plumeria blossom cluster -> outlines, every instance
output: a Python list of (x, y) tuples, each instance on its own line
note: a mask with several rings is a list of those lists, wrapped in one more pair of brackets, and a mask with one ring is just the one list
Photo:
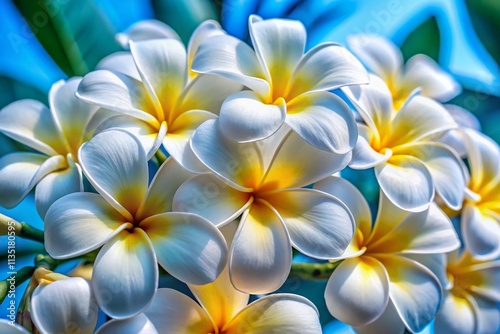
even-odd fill
[[(294, 269), (294, 249), (314, 261), (314, 268), (329, 268), (324, 297), (330, 315), (362, 333), (420, 332), (433, 321), (437, 333), (495, 333), (500, 325), (500, 201), (500, 147), (477, 129), (468, 112), (455, 106), (441, 104), (460, 93), (460, 86), (431, 59), (419, 54), (404, 64), (398, 47), (378, 36), (351, 35), (347, 47), (327, 42), (306, 51), (306, 30), (299, 21), (249, 17), (250, 44), (229, 35), (214, 21), (203, 22), (194, 32), (186, 49), (173, 29), (157, 21), (141, 21), (116, 37), (125, 50), (107, 57), (88, 75), (55, 83), (49, 94), (49, 108), (36, 100), (16, 101), (0, 111), (0, 131), (30, 149), (0, 157), (0, 206), (14, 207), (34, 188), (37, 209), (44, 222), (44, 245), (51, 262), (39, 262), (26, 292), (30, 320), (40, 333), (94, 332), (101, 311), (111, 319), (99, 327), (98, 333), (321, 333), (318, 308), (301, 295), (276, 293)], [(375, 214), (363, 194), (344, 177), (344, 169), (373, 169), (380, 193)], [(53, 264), (75, 259), (90, 261), (91, 273), (74, 270), (70, 276), (55, 273)], [(168, 275), (186, 284), (192, 296), (160, 285), (161, 276)], [(0, 322), (0, 331), (27, 333), (25, 320), (22, 327)]]

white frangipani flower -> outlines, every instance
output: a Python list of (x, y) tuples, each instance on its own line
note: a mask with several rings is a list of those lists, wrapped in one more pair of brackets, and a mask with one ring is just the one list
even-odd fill
[(325, 300), (330, 313), (336, 318), (354, 327), (358, 333), (403, 333), (406, 328), (412, 332), (419, 332), (434, 318), (441, 301), (441, 287), (437, 277), (428, 268), (410, 257), (415, 254), (420, 255), (438, 254), (456, 249), (461, 245), (449, 218), (433, 203), (426, 211), (413, 213), (397, 208), (381, 193), (377, 218), (373, 227), (371, 214), (368, 204), (360, 192), (346, 180), (336, 177), (330, 177), (315, 184), (315, 189), (323, 191), (340, 199), (350, 208), (356, 223), (355, 237), (342, 257), (344, 259), (337, 267), (328, 281), (325, 292)]
[[(120, 114), (110, 118), (101, 125), (99, 130), (111, 128), (121, 128), (135, 135), (141, 140), (149, 158), (153, 155), (162, 144), (172, 157), (185, 168), (191, 171), (204, 171), (203, 167), (195, 157), (189, 147), (188, 141), (194, 130), (205, 121), (217, 117), (223, 101), (227, 96), (240, 90), (242, 86), (229, 79), (208, 75), (198, 75), (191, 71), (192, 56), (203, 38), (217, 33), (221, 28), (212, 21), (208, 21), (198, 27), (191, 39), (187, 53), (184, 46), (176, 39), (139, 39), (134, 42), (135, 34), (129, 35), (131, 56), (123, 52), (110, 57), (99, 64), (102, 69), (87, 74), (78, 88), (77, 96), (86, 102), (116, 111)], [(132, 63), (136, 69), (131, 68)]]
[(466, 180), (465, 167), (457, 154), (448, 147), (436, 141), (437, 137), (449, 130), (458, 127), (453, 119), (443, 106), (431, 99), (421, 96), (411, 96), (399, 110), (394, 109), (390, 92), (385, 84), (378, 76), (370, 75), (370, 85), (342, 88), (359, 112), (365, 124), (358, 124), (359, 136), (356, 146), (353, 151), (353, 157), (349, 167), (356, 169), (364, 169), (375, 167), (375, 174), (383, 192), (394, 204), (403, 209), (411, 211), (421, 211), (428, 208), (437, 192), (449, 208), (456, 210), (461, 208)]
[(467, 249), (477, 258), (485, 260), (490, 259), (497, 259), (500, 255), (500, 148), (494, 141), (477, 131), (471, 129), (467, 129), (463, 131), (470, 169), (470, 179), (461, 216), (461, 224), (462, 236)]
[[(117, 333), (143, 333), (212, 334), (259, 334), (275, 333), (320, 334), (321, 330), (317, 310), (313, 303), (301, 296), (290, 294), (276, 294), (261, 298), (248, 305), (249, 295), (234, 289), (230, 281), (228, 265), (220, 275), (213, 283), (200, 286), (188, 285), (199, 304), (180, 292), (170, 289), (159, 289), (151, 305), (141, 314), (131, 319), (111, 321), (99, 329), (98, 334)], [(237, 224), (230, 224), (221, 228), (229, 245), (237, 227)]]
[(337, 96), (326, 91), (349, 85), (364, 84), (368, 82), (367, 73), (361, 64), (350, 52), (340, 45), (332, 43), (322, 43), (304, 54), (306, 37), (306, 31), (303, 25), (298, 21), (278, 19), (265, 20), (253, 15), (249, 19), (249, 29), (254, 49), (242, 41), (228, 35), (215, 36), (201, 44), (193, 62), (193, 70), (200, 73), (213, 74), (235, 80), (250, 89), (229, 96), (221, 106), (220, 117), (220, 126), (225, 135), (230, 139), (241, 142), (254, 141), (268, 137), (274, 133), (285, 123), (310, 144), (323, 150), (339, 153), (345, 153), (353, 149), (356, 141), (357, 131), (353, 116), (347, 105)]
[(389, 40), (381, 36), (360, 34), (348, 36), (347, 41), (349, 47), (354, 54), (364, 63), (367, 69), (383, 79), (389, 88), (392, 96), (395, 107), (398, 110), (415, 90), (420, 90), (421, 95), (443, 102), (450, 100), (461, 92), (461, 88), (451, 75), (442, 70), (436, 62), (431, 58), (423, 54), (416, 55), (409, 59), (405, 66), (403, 63), (403, 55), (396, 45)]
[(304, 254), (317, 258), (327, 259), (341, 256), (353, 236), (353, 224), (352, 217), (345, 205), (336, 198), (316, 190), (300, 188), (330, 175), (346, 166), (351, 156), (350, 152), (342, 155), (321, 150), (311, 146), (290, 129), (284, 128), (262, 142), (237, 143), (226, 138), (219, 130), (218, 120), (208, 120), (197, 129), (191, 140), (192, 149), (198, 157), (215, 175), (203, 174), (192, 178), (181, 185), (174, 197), (173, 210), (199, 214), (218, 226), (222, 226), (242, 214), (240, 225), (230, 250), (229, 272), (232, 284), (239, 290), (254, 294), (269, 293), (279, 288), (285, 281), (290, 270), (292, 258), (292, 245)]
[(0, 205), (9, 208), (15, 206), (35, 187), (35, 200), (37, 209), (42, 219), (51, 204), (59, 198), (70, 193), (82, 191), (83, 187), (81, 169), (78, 163), (77, 154), (80, 145), (89, 138), (93, 131), (89, 128), (95, 115), (99, 108), (79, 101), (74, 95), (82, 78), (71, 78), (66, 82), (62, 80), (55, 83), (49, 93), (49, 101), (50, 109), (40, 102), (33, 100), (22, 100), (11, 103), (0, 111), (0, 132), (31, 148), (37, 152), (17, 152), (5, 155), (0, 160)]
[(79, 157), (84, 173), (99, 194), (82, 192), (68, 195), (55, 202), (47, 213), (45, 221), (45, 247), (51, 256), (58, 259), (72, 258), (102, 247), (95, 262), (92, 277), (92, 284), (98, 302), (103, 311), (115, 318), (125, 318), (139, 313), (151, 302), (158, 285), (158, 263), (173, 276), (184, 282), (192, 284), (205, 284), (213, 281), (221, 272), (226, 261), (227, 249), (223, 236), (213, 224), (199, 216), (187, 213), (170, 212), (173, 194), (181, 183), (192, 176), (170, 158), (161, 166), (148, 188), (148, 173), (146, 155), (140, 142), (127, 132), (120, 130), (108, 130), (97, 135), (80, 149)]

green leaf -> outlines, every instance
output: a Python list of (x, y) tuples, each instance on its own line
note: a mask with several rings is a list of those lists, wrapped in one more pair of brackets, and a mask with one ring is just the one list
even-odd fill
[(83, 75), (94, 69), (98, 62), (104, 57), (120, 49), (114, 38), (115, 32), (107, 20), (91, 0), (80, 0), (76, 1), (64, 0), (42, 0), (38, 1), (14, 0), (15, 4), (44, 48), (68, 76)]
[(157, 18), (170, 26), (178, 33), (184, 43), (187, 44), (192, 33), (200, 23), (208, 19), (213, 19), (218, 20), (218, 16), (213, 1), (207, 0), (151, 0)]
[(425, 54), (437, 61), (438, 61), (440, 42), (439, 30), (436, 19), (432, 17), (414, 30), (406, 39), (401, 46), (401, 50), (405, 60), (407, 60), (417, 54)]

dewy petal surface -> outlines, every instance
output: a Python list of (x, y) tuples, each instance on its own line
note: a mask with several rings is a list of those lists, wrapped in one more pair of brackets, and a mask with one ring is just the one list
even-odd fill
[(138, 227), (131, 231), (122, 231), (105, 244), (99, 253), (95, 261), (92, 278), (93, 289), (99, 305), (102, 310), (111, 317), (119, 319), (127, 318), (137, 314), (146, 308), (150, 303), (157, 289), (158, 281), (158, 270), (156, 257), (151, 242), (145, 232)]

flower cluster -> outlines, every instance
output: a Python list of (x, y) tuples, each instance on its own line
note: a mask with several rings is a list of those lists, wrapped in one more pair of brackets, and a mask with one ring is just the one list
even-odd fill
[[(306, 30), (299, 21), (249, 17), (250, 45), (228, 34), (214, 21), (205, 21), (195, 30), (186, 49), (173, 29), (155, 21), (140, 22), (117, 36), (125, 51), (104, 58), (96, 70), (83, 77), (54, 83), (49, 95), (50, 108), (35, 100), (16, 101), (0, 111), (0, 131), (31, 149), (0, 157), (0, 205), (13, 208), (34, 188), (37, 209), (44, 222), (44, 247), (52, 259), (62, 261), (83, 257), (92, 264), (92, 274), (70, 277), (52, 272), (55, 268), (42, 264), (35, 269), (30, 285), (30, 317), (40, 333), (60, 333), (76, 327), (83, 333), (93, 333), (100, 310), (112, 319), (100, 327), (98, 333), (321, 333), (319, 314), (314, 304), (300, 295), (275, 293), (289, 276), (293, 263), (293, 248), (321, 266), (334, 267), (323, 294), (330, 315), (364, 333), (420, 332), (435, 318), (434, 327), (441, 332), (495, 333), (499, 326), (500, 232), (500, 148), (471, 125), (457, 122), (469, 112), (441, 103), (460, 93), (460, 86), (431, 59), (418, 54), (404, 65), (400, 51), (390, 42), (378, 36), (350, 36), (347, 47), (325, 42), (305, 52)], [(363, 194), (344, 177), (344, 169), (373, 169), (380, 192), (375, 220)], [(159, 283), (160, 276), (168, 274), (188, 286), (195, 299)], [(261, 297), (248, 305), (250, 295)], [(459, 234), (451, 219), (458, 221)]]

